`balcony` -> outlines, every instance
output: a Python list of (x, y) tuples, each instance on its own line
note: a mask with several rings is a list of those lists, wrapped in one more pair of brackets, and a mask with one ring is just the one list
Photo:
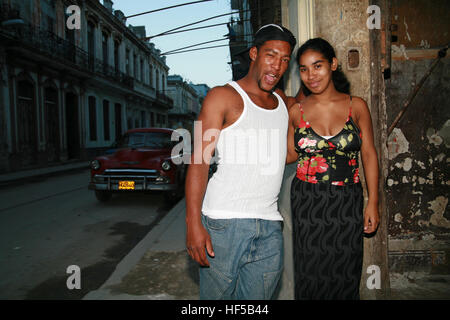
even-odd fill
[(173, 108), (173, 99), (168, 96), (161, 91), (156, 91), (156, 98), (158, 102), (164, 106), (165, 106), (169, 109)]
[(48, 61), (60, 62), (65, 67), (70, 67), (85, 73), (93, 73), (109, 80), (115, 81), (131, 89), (134, 87), (134, 79), (106, 63), (101, 60), (95, 58), (69, 41), (64, 39), (49, 31), (41, 29), (30, 24), (25, 24), (18, 26), (3, 26), (0, 23), (0, 36), (1, 42), (6, 42), (8, 48), (24, 54), (29, 58), (35, 57), (39, 59), (39, 55), (47, 58)]

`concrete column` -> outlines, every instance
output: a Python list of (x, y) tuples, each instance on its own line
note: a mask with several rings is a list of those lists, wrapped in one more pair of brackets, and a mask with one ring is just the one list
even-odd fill
[(315, 37), (315, 0), (281, 0), (282, 14), (282, 22), (283, 26), (289, 29), (293, 33), (297, 40), (297, 47), (293, 50), (292, 61), (288, 69), (285, 74), (285, 93), (289, 96), (295, 96), (300, 88), (300, 79), (298, 69), (298, 65), (295, 59), (296, 49), (303, 44), (307, 40)]

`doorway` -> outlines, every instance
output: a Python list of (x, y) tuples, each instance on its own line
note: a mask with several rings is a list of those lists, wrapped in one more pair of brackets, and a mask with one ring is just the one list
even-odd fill
[(65, 97), (66, 105), (66, 125), (67, 147), (68, 159), (76, 159), (80, 158), (80, 145), (79, 122), (79, 117), (78, 98), (74, 93), (68, 92)]
[(18, 81), (17, 113), (18, 139), (18, 148), (17, 150), (20, 156), (21, 162), (21, 166), (25, 167), (33, 165), (37, 163), (37, 118), (35, 101), (34, 86), (33, 84), (26, 80)]

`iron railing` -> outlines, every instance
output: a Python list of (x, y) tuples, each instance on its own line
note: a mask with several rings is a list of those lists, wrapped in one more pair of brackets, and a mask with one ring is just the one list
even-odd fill
[(93, 72), (110, 80), (116, 81), (131, 88), (134, 88), (134, 79), (116, 68), (106, 63), (99, 59), (95, 58), (87, 52), (75, 45), (73, 43), (58, 36), (52, 32), (38, 28), (29, 24), (25, 24), (20, 26), (16, 26), (0, 27), (0, 32), (12, 40), (18, 43), (21, 47), (30, 49), (34, 53), (39, 53), (53, 59), (59, 60), (64, 63), (77, 67), (85, 71)]
[[(50, 31), (42, 29), (29, 23), (25, 23), (20, 25), (13, 25), (3, 26), (1, 22), (7, 19), (16, 18), (20, 18), (19, 10), (14, 10), (4, 5), (0, 5), (0, 38), (10, 40), (10, 45), (28, 49), (33, 55), (37, 53), (71, 66), (85, 72), (93, 73), (106, 78), (111, 81), (115, 81), (129, 88), (134, 89), (136, 79), (129, 75), (120, 71), (117, 67), (109, 65), (102, 60), (96, 58), (91, 54), (77, 46), (70, 41), (62, 38)], [(156, 96), (156, 100), (170, 108), (173, 107), (173, 100), (163, 93), (149, 87), (150, 91)]]

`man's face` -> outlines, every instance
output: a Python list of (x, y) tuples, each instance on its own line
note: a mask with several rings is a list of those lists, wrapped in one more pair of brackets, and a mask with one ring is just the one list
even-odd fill
[(264, 91), (271, 92), (289, 66), (289, 64), (291, 53), (291, 48), (289, 42), (278, 40), (268, 40), (259, 49), (252, 47), (250, 51), (250, 58), (254, 63), (255, 71), (257, 74), (257, 79), (259, 88)]

